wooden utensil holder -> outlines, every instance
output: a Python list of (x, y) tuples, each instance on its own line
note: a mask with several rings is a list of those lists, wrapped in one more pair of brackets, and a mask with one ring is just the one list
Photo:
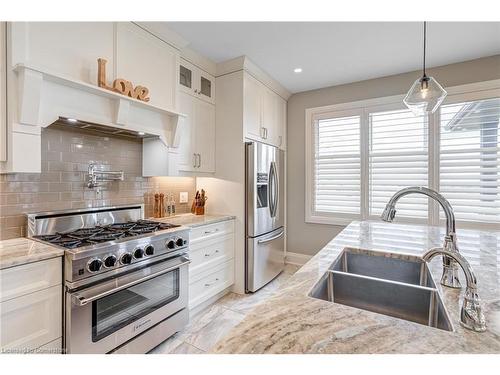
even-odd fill
[(195, 209), (195, 215), (204, 215), (205, 213), (205, 207), (203, 206), (196, 206)]

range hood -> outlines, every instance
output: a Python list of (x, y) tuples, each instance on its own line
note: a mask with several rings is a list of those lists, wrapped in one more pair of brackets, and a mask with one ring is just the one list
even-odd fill
[(138, 131), (99, 124), (89, 122), (81, 120), (70, 118), (59, 117), (57, 121), (49, 125), (50, 128), (71, 129), (87, 132), (93, 134), (111, 137), (117, 137), (129, 139), (151, 139), (149, 138), (159, 139), (158, 135), (142, 132), (144, 131)]
[[(10, 101), (13, 115), (11, 119), (12, 130), (10, 143), (12, 146), (8, 161), (0, 166), (0, 173), (18, 172), (37, 173), (41, 172), (41, 130), (49, 126), (66, 126), (112, 136), (143, 138), (143, 176), (172, 175), (164, 163), (169, 157), (171, 149), (178, 147), (180, 133), (177, 128), (183, 123), (179, 119), (186, 116), (173, 109), (164, 108), (107, 90), (85, 82), (62, 76), (39, 67), (22, 64), (14, 66), (14, 79), (9, 89), (15, 100)], [(26, 158), (25, 149), (31, 150), (30, 158)]]

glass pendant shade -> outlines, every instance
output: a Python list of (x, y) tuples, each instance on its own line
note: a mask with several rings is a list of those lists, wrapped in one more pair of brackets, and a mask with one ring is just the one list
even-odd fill
[(447, 93), (437, 81), (432, 77), (428, 77), (424, 75), (424, 76), (416, 80), (408, 92), (403, 101), (406, 106), (416, 115), (419, 116), (426, 113), (434, 113), (446, 97)]

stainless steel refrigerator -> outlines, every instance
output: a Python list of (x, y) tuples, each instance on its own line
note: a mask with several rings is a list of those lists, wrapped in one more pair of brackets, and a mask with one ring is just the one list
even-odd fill
[(255, 292), (276, 277), (284, 268), (284, 161), (284, 152), (275, 147), (257, 142), (246, 143), (246, 241), (245, 288), (246, 292)]

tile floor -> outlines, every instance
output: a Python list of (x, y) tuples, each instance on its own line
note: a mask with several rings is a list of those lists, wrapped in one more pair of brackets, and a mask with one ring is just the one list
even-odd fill
[(270, 296), (294, 274), (299, 267), (294, 265), (286, 265), (284, 272), (273, 281), (257, 292), (253, 294), (241, 295), (233, 293), (229, 293), (191, 318), (189, 325), (182, 331), (177, 333), (149, 352), (151, 354), (199, 354), (207, 352), (234, 327), (241, 322), (250, 311), (258, 304)]

